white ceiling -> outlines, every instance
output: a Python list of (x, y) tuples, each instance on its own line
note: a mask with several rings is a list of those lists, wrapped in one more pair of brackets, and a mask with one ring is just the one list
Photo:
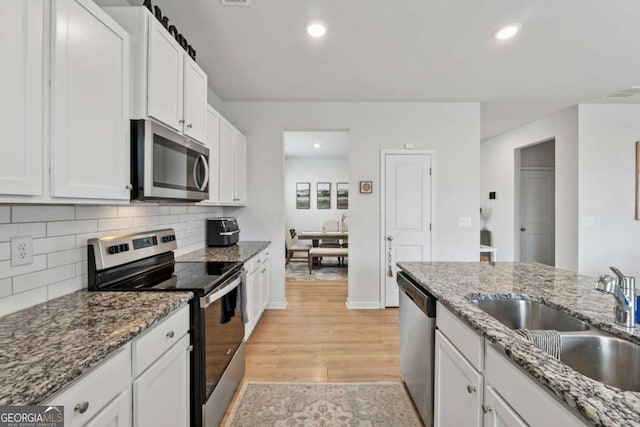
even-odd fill
[[(285, 157), (344, 157), (348, 156), (348, 131), (284, 131), (284, 149)], [(321, 144), (320, 148), (313, 148), (315, 143)]]
[[(482, 102), (482, 136), (487, 138), (577, 103), (598, 100), (601, 96), (640, 84), (640, 0), (254, 0), (251, 7), (224, 7), (219, 0), (151, 0), (159, 5), (196, 49), (198, 62), (208, 74), (211, 88), (224, 100), (349, 101), (379, 101)], [(492, 33), (501, 26), (513, 22), (522, 23), (521, 33), (506, 43), (492, 39)], [(325, 39), (310, 39), (303, 30), (310, 19), (320, 19), (329, 25)], [(139, 5), (142, 0), (128, 0)]]

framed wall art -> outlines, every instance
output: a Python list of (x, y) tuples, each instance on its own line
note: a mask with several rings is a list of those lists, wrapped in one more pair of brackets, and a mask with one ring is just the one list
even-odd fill
[(344, 182), (337, 182), (336, 185), (336, 209), (348, 209), (348, 202), (349, 190), (348, 183)]
[(317, 182), (317, 209), (331, 209), (331, 183), (327, 182)]
[(310, 182), (297, 182), (296, 185), (296, 209), (310, 209)]
[(360, 181), (359, 184), (360, 189), (360, 193), (368, 194), (372, 193), (372, 181)]

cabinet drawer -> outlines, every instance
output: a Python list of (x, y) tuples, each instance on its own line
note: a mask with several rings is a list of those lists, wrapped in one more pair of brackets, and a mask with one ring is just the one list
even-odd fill
[(477, 370), (482, 372), (483, 368), (483, 338), (478, 335), (445, 307), (437, 302), (436, 321), (437, 326), (442, 332)]
[(499, 352), (491, 345), (487, 344), (485, 374), (485, 383), (497, 391), (529, 426), (547, 426), (554, 425), (571, 427), (587, 425), (577, 416), (573, 414), (572, 410), (531, 378), (516, 365)]
[[(94, 369), (54, 397), (47, 400), (44, 404), (64, 406), (65, 426), (71, 427), (84, 425), (88, 422), (115, 398), (124, 391), (128, 392), (130, 385), (130, 348), (128, 343), (114, 355), (98, 367)], [(74, 409), (77, 405), (88, 404), (86, 411), (82, 413)]]
[(247, 273), (251, 273), (255, 271), (259, 266), (262, 262), (262, 257), (263, 253), (261, 252), (252, 257), (245, 265), (247, 266)]
[(263, 263), (267, 261), (269, 258), (270, 254), (269, 252), (270, 248), (268, 246), (266, 249), (261, 252), (262, 256), (262, 261)]
[(146, 332), (141, 336), (133, 341), (132, 346), (132, 366), (134, 378), (138, 376), (157, 359), (183, 336), (189, 329), (189, 306), (186, 305), (151, 329)]

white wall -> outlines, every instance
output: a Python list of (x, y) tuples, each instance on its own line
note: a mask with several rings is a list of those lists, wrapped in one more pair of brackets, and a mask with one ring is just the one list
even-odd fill
[(610, 265), (619, 267), (625, 274), (640, 277), (640, 221), (635, 221), (635, 143), (640, 140), (640, 105), (579, 105), (580, 165), (579, 210), (581, 219), (593, 218), (593, 225), (580, 224), (580, 241), (579, 268), (581, 273), (596, 277), (607, 272)]
[[(348, 218), (348, 210), (336, 209), (336, 182), (349, 182), (349, 168), (348, 157), (285, 157), (285, 218), (289, 225), (299, 231), (310, 230), (319, 230), (322, 220), (339, 220), (344, 212)], [(316, 209), (316, 186), (317, 182), (331, 182), (331, 209)], [(311, 182), (311, 198), (310, 209), (296, 209), (296, 182)]]
[[(413, 143), (415, 149), (435, 150), (435, 165), (434, 260), (477, 261), (479, 238), (478, 210), (479, 206), (480, 111), (478, 103), (365, 103), (229, 102), (225, 104), (228, 118), (248, 136), (248, 208), (225, 209), (225, 214), (237, 214), (243, 231), (242, 239), (267, 239), (272, 241), (274, 253), (284, 253), (284, 220), (285, 216), (283, 130), (349, 129), (350, 217), (349, 223), (350, 239), (348, 304), (352, 307), (378, 307), (380, 299), (380, 149), (402, 149), (405, 143)], [(286, 305), (284, 282), (284, 257), (281, 262), (272, 261), (271, 307)], [(359, 180), (373, 180), (373, 194), (359, 194), (357, 186)], [(472, 217), (472, 227), (458, 228), (456, 219), (461, 216)]]
[[(497, 261), (512, 261), (517, 259), (515, 229), (515, 217), (516, 213), (515, 200), (516, 164), (520, 164), (514, 151), (525, 146), (555, 138), (556, 194), (556, 258), (555, 266), (574, 271), (578, 270), (578, 132), (578, 107), (576, 106), (553, 114), (521, 127), (485, 141), (481, 145), (481, 203), (491, 207), (491, 216), (487, 223), (487, 228), (492, 231), (492, 245), (498, 247)], [(488, 201), (490, 191), (497, 191), (497, 200)]]
[[(222, 208), (193, 206), (95, 206), (47, 205), (2, 205), (0, 209), (0, 316), (46, 301), (83, 288), (87, 288), (87, 242), (88, 238), (170, 227), (175, 229), (178, 247), (176, 256), (205, 246), (205, 218), (222, 215)], [(12, 236), (30, 235), (33, 239), (33, 263), (24, 266), (10, 267), (10, 240)]]

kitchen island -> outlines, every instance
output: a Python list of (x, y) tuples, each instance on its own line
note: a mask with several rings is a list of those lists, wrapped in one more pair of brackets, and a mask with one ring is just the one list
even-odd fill
[(429, 292), (447, 309), (509, 359), (539, 384), (547, 389), (591, 425), (640, 425), (640, 393), (622, 390), (591, 379), (577, 372), (559, 360), (540, 350), (520, 335), (477, 307), (469, 300), (476, 299), (527, 299), (541, 302), (564, 311), (603, 331), (640, 345), (640, 329), (627, 330), (615, 324), (613, 315), (614, 299), (612, 295), (603, 295), (594, 289), (596, 279), (540, 264), (509, 263), (433, 263), (401, 262), (397, 265), (419, 285)]

